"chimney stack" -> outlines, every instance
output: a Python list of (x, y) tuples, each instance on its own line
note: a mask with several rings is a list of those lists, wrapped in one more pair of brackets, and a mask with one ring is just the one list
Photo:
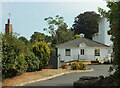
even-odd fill
[(5, 25), (5, 34), (10, 35), (12, 35), (12, 24), (10, 24), (10, 19), (8, 19), (8, 23), (6, 24)]

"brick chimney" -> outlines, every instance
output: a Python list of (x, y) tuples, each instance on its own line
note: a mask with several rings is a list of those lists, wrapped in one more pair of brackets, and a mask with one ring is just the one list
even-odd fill
[(12, 24), (10, 24), (10, 19), (8, 19), (8, 23), (6, 24), (5, 25), (5, 34), (10, 35), (12, 35)]

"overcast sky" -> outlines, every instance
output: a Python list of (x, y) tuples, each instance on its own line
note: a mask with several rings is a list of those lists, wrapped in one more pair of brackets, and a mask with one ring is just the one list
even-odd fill
[[(30, 36), (36, 31), (41, 32), (47, 34), (49, 33), (43, 31), (43, 27), (44, 28), (48, 26), (46, 21), (44, 21), (44, 18), (51, 16), (51, 17), (55, 17), (57, 15), (63, 16), (65, 21), (68, 25), (68, 27), (69, 29), (72, 25), (74, 21), (74, 18), (81, 13), (84, 13), (86, 11), (94, 11), (98, 13), (98, 7), (100, 7), (106, 10), (107, 10), (106, 3), (105, 1), (101, 0), (96, 0), (98, 1), (93, 0), (89, 0), (89, 3), (88, 0), (81, 1), (75, 0), (67, 0), (64, 3), (62, 0), (58, 2), (57, 2), (54, 0), (48, 0), (45, 2), (42, 1), (44, 0), (39, 0), (41, 2), (38, 2), (38, 0), (33, 0), (35, 1), (33, 3), (32, 0), (28, 0), (25, 2), (17, 2), (13, 1), (15, 0), (10, 0), (9, 2), (6, 0), (3, 2), (2, 3), (2, 28), (4, 33), (5, 25), (7, 22), (8, 17), (9, 19), (9, 15), (7, 14), (11, 13), (10, 19), (13, 26), (13, 31), (18, 33), (22, 36), (27, 37), (25, 38), (30, 39)], [(0, 6), (1, 8), (1, 3)]]

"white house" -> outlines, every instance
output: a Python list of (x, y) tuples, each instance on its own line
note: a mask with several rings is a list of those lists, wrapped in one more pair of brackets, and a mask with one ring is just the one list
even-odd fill
[(104, 60), (104, 59), (107, 55), (108, 54), (108, 50), (109, 46), (99, 43), (95, 41), (89, 40), (91, 39), (84, 38), (84, 35), (82, 34), (81, 33), (80, 38), (75, 39), (64, 43), (57, 46), (57, 55), (59, 56), (58, 58), (62, 61), (66, 62), (80, 59), (81, 60), (96, 60), (96, 59), (100, 60)]

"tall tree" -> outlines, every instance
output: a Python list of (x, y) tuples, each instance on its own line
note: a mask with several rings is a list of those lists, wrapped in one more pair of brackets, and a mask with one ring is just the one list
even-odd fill
[(21, 41), (26, 44), (24, 45), (28, 45), (29, 43), (29, 42), (25, 37), (22, 36), (17, 39), (21, 40)]
[(92, 39), (92, 36), (93, 34), (98, 32), (98, 22), (100, 18), (100, 15), (93, 11), (89, 12), (87, 12), (89, 11), (85, 12), (81, 14), (80, 14), (76, 17), (75, 18), (74, 24), (72, 25), (72, 29), (75, 33), (76, 34), (84, 33), (86, 35), (84, 36), (90, 39)]
[(47, 35), (45, 37), (45, 41), (46, 43), (51, 42), (52, 42), (52, 37)]
[(35, 42), (36, 41), (41, 41), (45, 39), (45, 35), (42, 33), (38, 32), (34, 32), (34, 34), (29, 38), (31, 38), (30, 41), (33, 45)]
[(42, 64), (42, 68), (43, 67), (47, 66), (50, 58), (50, 50), (48, 46), (44, 41), (39, 41), (41, 42), (35, 42), (35, 44), (33, 46), (33, 53), (36, 54), (34, 55), (38, 57)]
[(57, 29), (62, 30), (63, 30), (67, 28), (67, 24), (64, 22), (64, 18), (59, 16), (60, 15), (56, 15), (56, 17), (55, 18), (51, 17), (46, 18), (43, 20), (47, 21), (48, 25), (49, 25), (48, 28), (44, 28), (44, 31), (48, 31), (51, 35), (53, 38), (56, 34), (56, 30), (59, 30)]
[(44, 30), (47, 30), (51, 35), (53, 39), (52, 43), (55, 44), (59, 44), (67, 41), (73, 39), (73, 32), (72, 31), (67, 29), (68, 26), (67, 25), (64, 21), (64, 18), (59, 16), (60, 15), (56, 15), (56, 17), (55, 18), (51, 17), (46, 18), (43, 20), (47, 21), (49, 26), (47, 27), (49, 28), (44, 28)]
[(56, 44), (60, 44), (68, 41), (74, 39), (73, 35), (75, 34), (70, 30), (67, 29), (61, 30), (58, 29), (55, 36), (54, 35), (53, 42), (51, 43)]
[(107, 6), (109, 9), (109, 11), (106, 11), (100, 8), (98, 9), (101, 14), (102, 15), (106, 17), (110, 22), (110, 29), (109, 34), (112, 35), (111, 39), (113, 42), (113, 46), (114, 58), (113, 62), (114, 60), (113, 64), (114, 62), (114, 66), (116, 70), (115, 74), (117, 77), (116, 76), (117, 80), (115, 81), (118, 81), (118, 85), (120, 86), (120, 1), (116, 2), (109, 2), (111, 1), (107, 2)]

